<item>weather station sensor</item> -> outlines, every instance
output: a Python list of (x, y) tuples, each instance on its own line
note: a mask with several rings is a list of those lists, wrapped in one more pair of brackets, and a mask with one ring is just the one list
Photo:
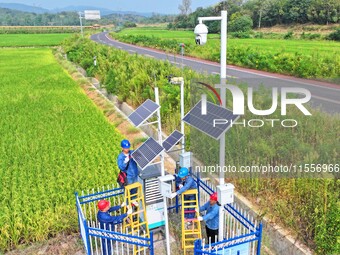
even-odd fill
[(168, 198), (171, 198), (171, 194), (173, 193), (172, 186), (173, 188), (173, 182), (175, 179), (173, 175), (164, 175), (166, 176), (162, 176), (158, 177), (160, 191), (161, 191), (162, 196), (164, 196)]
[(220, 185), (217, 186), (217, 192), (218, 202), (222, 205), (229, 204), (234, 202), (234, 185), (229, 183), (228, 184)]
[(185, 152), (180, 154), (180, 166), (182, 167), (189, 168), (193, 165), (191, 163), (191, 159), (192, 153), (190, 152)]

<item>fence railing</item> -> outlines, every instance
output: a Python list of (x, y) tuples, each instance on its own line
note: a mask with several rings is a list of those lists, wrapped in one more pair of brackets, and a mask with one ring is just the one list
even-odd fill
[[(237, 255), (260, 255), (261, 250), (262, 232), (262, 224), (253, 219), (253, 217), (247, 212), (235, 203), (224, 205), (225, 231), (223, 237), (223, 241), (215, 243), (208, 242), (204, 239), (202, 240), (196, 240), (194, 250), (194, 254), (214, 254)], [(209, 196), (216, 191), (215, 185), (211, 183), (209, 179), (204, 180), (199, 178), (195, 173), (193, 175), (197, 183), (201, 203), (204, 203), (209, 200)]]
[[(78, 213), (78, 219), (81, 237), (83, 241), (85, 249), (87, 255), (109, 255), (118, 254), (122, 255), (129, 254), (138, 254), (136, 255), (148, 254), (153, 255), (154, 253), (153, 232), (150, 233), (150, 238), (144, 238), (145, 234), (143, 230), (133, 235), (123, 234), (128, 232), (124, 230), (122, 224), (117, 224), (114, 226), (110, 226), (109, 229), (102, 229), (96, 216), (98, 211), (96, 204), (97, 204), (98, 200), (105, 199), (110, 201), (111, 205), (120, 205), (123, 201), (124, 190), (114, 185), (110, 187), (103, 187), (102, 190), (82, 192), (82, 196), (79, 196), (76, 192), (76, 205)], [(113, 212), (114, 216), (120, 212)]]
[[(120, 205), (124, 200), (124, 189), (119, 188), (116, 184), (95, 191), (94, 189), (83, 192), (80, 197), (76, 192), (76, 202), (80, 232), (87, 255), (112, 254), (134, 254), (134, 251), (141, 250), (136, 254), (154, 254), (153, 237), (152, 231), (149, 238), (142, 237), (144, 233), (140, 231), (134, 235), (126, 235), (127, 231), (123, 229), (122, 224), (118, 224), (108, 230), (101, 229), (97, 217), (97, 200), (106, 199), (110, 201), (112, 205)], [(203, 254), (248, 255), (260, 255), (261, 250), (262, 230), (262, 224), (254, 219), (250, 214), (235, 203), (224, 205), (225, 232), (221, 242), (212, 243), (208, 240), (204, 239), (195, 241), (194, 254), (198, 255)], [(215, 185), (210, 182), (210, 179), (200, 179), (198, 175), (192, 174), (198, 186), (199, 201), (201, 205), (209, 200), (210, 195), (216, 190)], [(180, 212), (180, 202), (177, 198), (170, 201), (168, 209), (171, 212)], [(116, 215), (120, 212), (113, 212)]]

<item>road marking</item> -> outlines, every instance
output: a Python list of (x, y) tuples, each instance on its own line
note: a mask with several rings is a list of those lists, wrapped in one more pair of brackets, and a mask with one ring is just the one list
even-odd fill
[(154, 56), (147, 54), (145, 54), (143, 55), (150, 58), (154, 58)]
[(136, 51), (132, 50), (127, 50), (132, 53), (136, 53)]
[[(175, 61), (168, 61), (171, 63), (176, 65), (180, 65), (181, 67), (182, 63), (179, 63)], [(186, 66), (184, 63), (183, 66)]]
[[(226, 75), (227, 78), (236, 79), (238, 79), (238, 77), (229, 75)], [(211, 74), (216, 75), (220, 75), (220, 73), (218, 72), (211, 72)]]
[[(330, 87), (313, 84), (308, 83), (300, 81), (295, 81), (283, 78), (281, 78), (269, 75), (255, 73), (250, 71), (240, 70), (239, 69), (228, 66), (227, 65), (227, 69), (234, 70), (242, 73), (248, 73), (253, 75), (276, 79), (286, 81), (292, 82), (314, 87), (331, 90), (339, 92), (340, 88), (339, 89), (335, 88), (330, 88)], [(200, 64), (204, 64), (212, 66), (219, 67), (220, 65), (216, 63), (209, 63), (207, 62), (190, 59), (179, 55), (180, 56), (175, 56), (179, 59), (182, 59), (188, 61), (195, 62)], [(145, 49), (145, 48), (129, 44), (119, 42), (119, 43), (124, 45), (124, 44), (137, 49), (141, 49), (159, 54), (166, 55), (164, 52), (159, 52), (155, 50), (149, 49)], [(112, 40), (106, 35), (108, 34), (105, 34), (106, 38), (110, 40)]]
[[(117, 48), (122, 49), (122, 47), (121, 46), (117, 46)], [(113, 45), (115, 44), (110, 44)]]
[(312, 95), (312, 98), (314, 98), (325, 101), (332, 103), (334, 103), (340, 105), (340, 101), (337, 101), (329, 99), (322, 97)]

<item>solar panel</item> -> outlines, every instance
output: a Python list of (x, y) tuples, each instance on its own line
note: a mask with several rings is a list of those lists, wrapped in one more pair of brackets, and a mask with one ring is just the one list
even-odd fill
[(128, 118), (129, 118), (132, 123), (137, 127), (140, 125), (150, 117), (154, 114), (154, 113), (160, 106), (151, 100), (149, 99), (147, 99), (144, 103), (137, 108), (134, 112), (130, 114)]
[(167, 138), (167, 139), (163, 141), (162, 145), (166, 152), (170, 151), (172, 148), (174, 146), (182, 139), (183, 135), (183, 134), (176, 130)]
[(131, 154), (132, 157), (138, 165), (142, 170), (146, 167), (147, 167), (149, 163), (153, 161), (164, 149), (163, 147), (152, 138), (150, 138), (145, 142), (137, 149)]
[[(207, 102), (206, 114), (202, 115), (202, 101), (201, 101), (193, 107), (186, 115), (183, 119), (184, 122), (210, 136), (217, 140), (230, 128), (231, 122), (237, 120), (239, 117), (239, 115), (235, 115), (229, 110), (220, 106), (214, 104), (210, 102)], [(227, 120), (229, 122), (222, 124), (216, 124), (214, 128), (214, 120), (217, 119), (223, 120)]]

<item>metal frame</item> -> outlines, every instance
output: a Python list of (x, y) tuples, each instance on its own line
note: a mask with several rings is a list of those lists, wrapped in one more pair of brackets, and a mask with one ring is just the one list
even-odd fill
[[(249, 243), (248, 255), (260, 255), (261, 251), (262, 233), (262, 223), (257, 224), (257, 222), (235, 203), (231, 204), (227, 204), (222, 208), (226, 211), (222, 213), (225, 215), (224, 226), (228, 226), (226, 230), (223, 234), (223, 240), (213, 244), (209, 243), (205, 244), (204, 240), (196, 240), (195, 244), (194, 253), (195, 255), (206, 254), (228, 254), (232, 254), (230, 249), (235, 246)], [(213, 193), (216, 189), (213, 184), (209, 183), (209, 181), (202, 181), (197, 175), (193, 174), (193, 176), (198, 184), (199, 194), (200, 194), (206, 197), (200, 201), (207, 201), (208, 196)]]
[[(195, 255), (208, 254), (237, 254), (231, 252), (231, 248), (232, 248), (238, 245), (249, 244), (247, 255), (260, 255), (261, 251), (262, 235), (262, 223), (255, 220), (244, 210), (237, 205), (237, 202), (232, 204), (228, 204), (223, 207), (224, 220), (225, 232), (223, 232), (223, 240), (215, 243), (211, 243), (208, 241), (199, 239), (195, 241), (194, 252)], [(208, 180), (202, 180), (197, 174), (191, 174), (197, 183), (198, 191), (198, 198), (200, 203), (204, 203), (208, 201), (210, 196), (217, 188)], [(168, 211), (178, 213), (181, 206), (181, 204), (177, 198), (174, 203), (168, 207)]]
[[(149, 249), (148, 255), (154, 255), (154, 248), (153, 233), (150, 231), (150, 238), (141, 237), (137, 235), (129, 235), (123, 233), (122, 224), (116, 226), (115, 229), (105, 230), (107, 229), (101, 229), (97, 220), (96, 215), (97, 208), (96, 207), (96, 201), (103, 199), (109, 199), (114, 205), (123, 202), (124, 189), (112, 185), (105, 190), (104, 186), (101, 192), (98, 188), (97, 192), (88, 190), (86, 196), (83, 191), (80, 197), (77, 192), (75, 193), (78, 218), (78, 222), (80, 230), (80, 235), (83, 241), (85, 250), (87, 255), (102, 254), (102, 240), (108, 240), (106, 244), (110, 243), (112, 254), (117, 254), (116, 251), (120, 254), (133, 254), (132, 249), (134, 246), (145, 247)], [(140, 254), (144, 254), (142, 251)]]

